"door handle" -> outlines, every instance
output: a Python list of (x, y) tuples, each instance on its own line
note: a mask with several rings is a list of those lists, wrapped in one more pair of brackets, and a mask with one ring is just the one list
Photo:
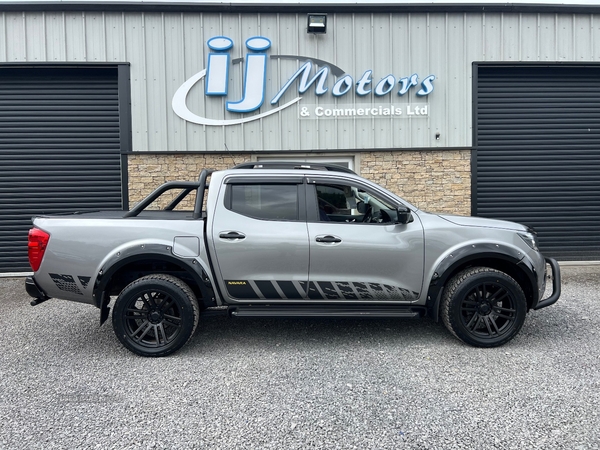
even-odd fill
[(317, 236), (316, 238), (316, 242), (325, 243), (339, 243), (343, 241), (339, 238), (331, 235), (325, 235), (323, 236)]
[(232, 231), (228, 231), (230, 232), (223, 232), (219, 234), (220, 239), (239, 240), (244, 239), (246, 236), (243, 234), (238, 232)]

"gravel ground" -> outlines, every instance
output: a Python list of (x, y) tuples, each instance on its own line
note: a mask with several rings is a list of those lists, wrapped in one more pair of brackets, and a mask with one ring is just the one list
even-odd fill
[(99, 311), (92, 307), (54, 299), (32, 309), (21, 279), (0, 279), (0, 449), (100, 448), (331, 449), (550, 449), (600, 449), (600, 326), (599, 307), (600, 266), (563, 267), (563, 296), (555, 306), (530, 313), (520, 335), (504, 347), (484, 350), (465, 346), (432, 320), (233, 320), (223, 317), (202, 318), (198, 335), (182, 350), (169, 358), (149, 359), (136, 356), (121, 347), (108, 323), (98, 328)]

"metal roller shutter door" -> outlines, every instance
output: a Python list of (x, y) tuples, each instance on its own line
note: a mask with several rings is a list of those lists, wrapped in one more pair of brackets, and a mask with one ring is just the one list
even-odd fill
[(119, 128), (118, 76), (116, 68), (22, 68), (0, 67), (0, 273), (31, 272), (27, 255), (27, 235), (33, 215), (104, 209), (122, 209), (121, 160)]
[(473, 213), (479, 216), (516, 221), (534, 227), (539, 234), (540, 249), (547, 255), (563, 260), (600, 260), (600, 66), (555, 64), (510, 66), (496, 65), (475, 65), (474, 96), (474, 166)]

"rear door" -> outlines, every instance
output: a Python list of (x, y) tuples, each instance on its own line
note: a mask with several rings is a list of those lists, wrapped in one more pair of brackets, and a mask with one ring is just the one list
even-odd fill
[(306, 220), (305, 191), (302, 177), (264, 177), (232, 176), (226, 180), (221, 190), (213, 219), (211, 232), (216, 269), (223, 294), (232, 302), (290, 301), (304, 299), (308, 281), (309, 247)]
[(423, 228), (418, 218), (407, 224), (394, 224), (397, 201), (372, 190), (358, 182), (310, 178), (307, 186), (308, 230), (310, 245), (310, 265), (308, 297), (312, 300), (378, 302), (413, 302), (420, 296), (423, 280), (424, 248)]

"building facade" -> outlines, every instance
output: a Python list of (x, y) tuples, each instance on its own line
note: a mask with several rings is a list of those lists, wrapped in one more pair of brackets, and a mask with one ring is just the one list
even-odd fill
[[(563, 260), (600, 260), (600, 7), (588, 5), (485, 4), (419, 5), (408, 2), (360, 3), (321, 2), (318, 6), (271, 2), (252, 6), (234, 2), (56, 2), (5, 2), (0, 18), (0, 216), (0, 272), (26, 271), (26, 232), (32, 214), (79, 210), (129, 207), (167, 179), (194, 179), (202, 168), (222, 169), (244, 161), (270, 159), (316, 160), (341, 163), (428, 211), (477, 215), (514, 220), (533, 226), (539, 233), (542, 251)], [(317, 11), (324, 18), (326, 32), (308, 30), (308, 17)]]

